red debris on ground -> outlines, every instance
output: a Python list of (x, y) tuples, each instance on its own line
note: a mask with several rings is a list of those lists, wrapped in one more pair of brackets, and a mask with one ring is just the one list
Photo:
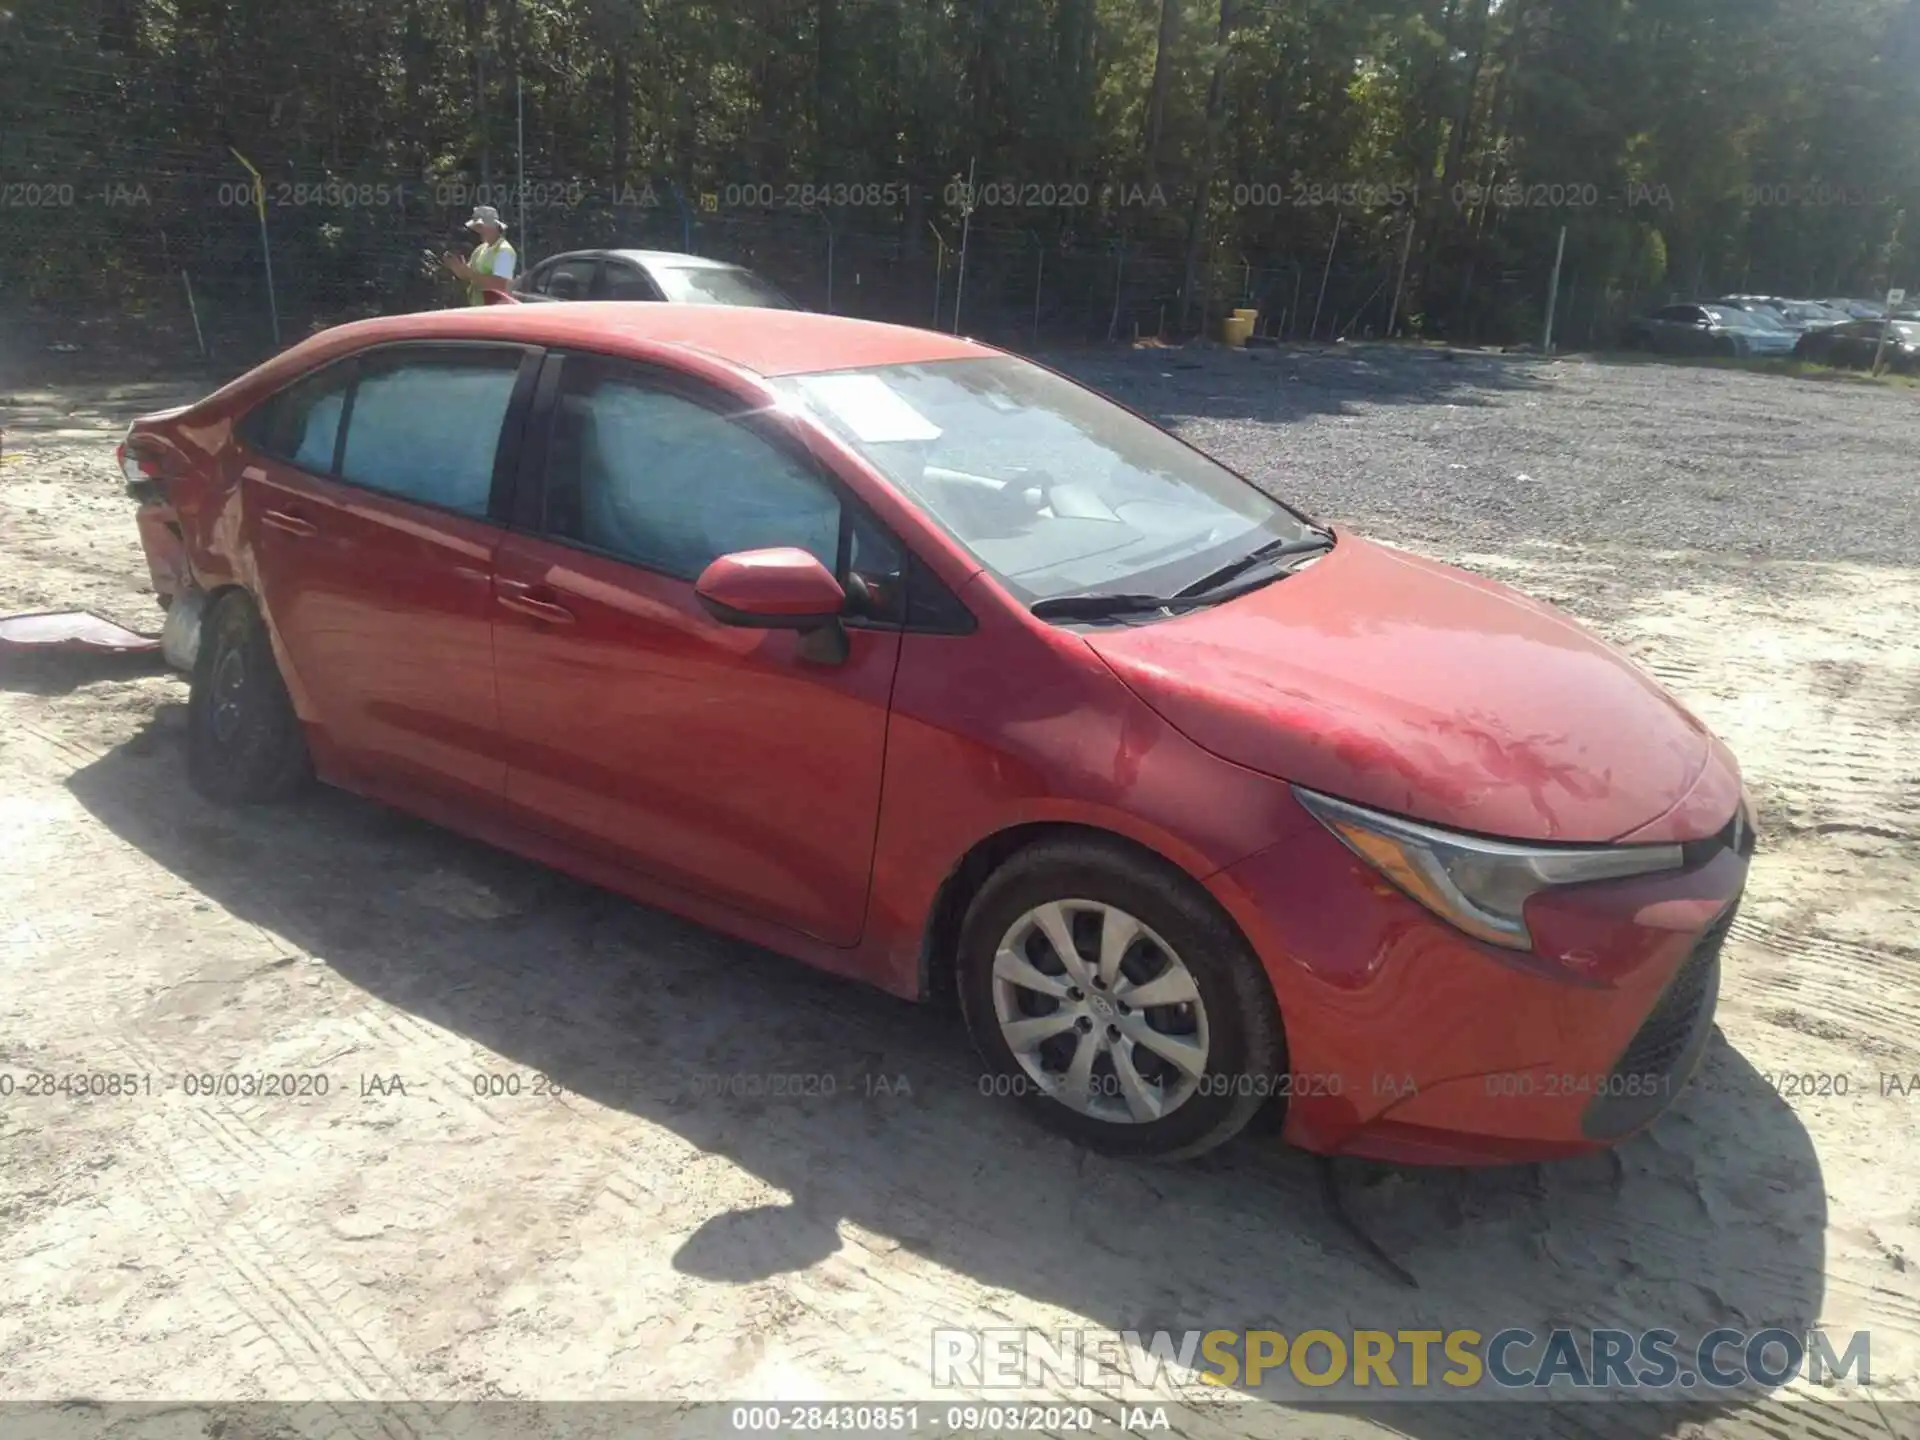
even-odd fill
[(44, 649), (81, 650), (117, 653), (156, 651), (161, 647), (159, 639), (138, 634), (112, 621), (88, 612), (40, 612), (0, 618), (0, 649)]

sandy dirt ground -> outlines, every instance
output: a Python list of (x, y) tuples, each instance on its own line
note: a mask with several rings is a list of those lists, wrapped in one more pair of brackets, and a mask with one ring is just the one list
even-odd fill
[[(1920, 568), (1753, 557), (1536, 530), (1516, 505), (1500, 540), (1423, 547), (1566, 605), (1639, 658), (1733, 746), (1761, 805), (1762, 846), (1727, 954), (1719, 1033), (1696, 1085), (1620, 1159), (1479, 1174), (1354, 1169), (1352, 1208), (1420, 1283), (1410, 1291), (1381, 1270), (1326, 1215), (1306, 1159), (1253, 1137), (1186, 1168), (1129, 1165), (1080, 1154), (981, 1092), (971, 1051), (951, 1019), (847, 986), (359, 800), (324, 790), (285, 808), (226, 813), (196, 798), (183, 774), (184, 681), (142, 662), (10, 664), (0, 675), (0, 1068), (14, 1082), (0, 1120), (0, 1400), (927, 1398), (934, 1326), (1132, 1329), (1592, 1325), (1870, 1330), (1877, 1408), (1804, 1386), (1741, 1410), (1457, 1405), (1301, 1414), (1252, 1398), (1195, 1434), (1410, 1435), (1920, 1435), (1920, 1097), (1882, 1078), (1920, 1075)], [(0, 612), (85, 606), (156, 634), (159, 622), (111, 454), (129, 416), (189, 396), (138, 384), (17, 390), (0, 398)], [(1238, 418), (1279, 449), (1337, 444), (1346, 427), (1438, 428), (1464, 400), (1354, 394), (1285, 426)], [(1478, 396), (1484, 443), (1623, 385), (1598, 366), (1553, 365), (1526, 393)], [(1657, 386), (1671, 404), (1791, 409), (1817, 386), (1675, 368)], [(1827, 441), (1838, 458), (1890, 428), (1920, 479), (1914, 395), (1864, 391)], [(831, 1075), (833, 1093), (794, 1098), (713, 1093), (736, 1075)], [(294, 1096), (193, 1095), (195, 1075), (296, 1076)], [(1649, 487), (1695, 463), (1647, 424), (1631, 455)], [(34, 1074), (130, 1076), (119, 1096), (25, 1095)], [(1369, 521), (1332, 492), (1311, 502), (1333, 520)], [(1245, 367), (1207, 387), (1274, 385)]]

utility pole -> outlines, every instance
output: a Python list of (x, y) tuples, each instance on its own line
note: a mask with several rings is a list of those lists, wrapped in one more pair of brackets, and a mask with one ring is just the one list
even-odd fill
[(1406, 237), (1404, 242), (1386, 334), (1386, 338), (1391, 339), (1394, 335), (1415, 230), (1415, 219), (1410, 211)]
[(1316, 304), (1312, 326), (1308, 338), (1309, 344), (1317, 340), (1317, 329), (1329, 280), (1331, 270), (1342, 228), (1344, 217), (1343, 213), (1336, 211), (1336, 225), (1330, 245), (1322, 282)]
[(1553, 335), (1558, 293), (1567, 232), (1566, 226), (1561, 226), (1551, 281), (1549, 302), (1546, 313), (1542, 350), (1543, 355), (1551, 355), (1553, 348)]
[(230, 146), (230, 151), (251, 176), (262, 242), (267, 291), (269, 302), (274, 344), (277, 350), (281, 343), (280, 325), (271, 262), (271, 256), (266, 213), (264, 184), (259, 172), (248, 159)]
[(966, 193), (964, 198), (962, 243), (959, 251), (952, 333), (958, 334), (959, 330), (970, 233), (970, 224), (975, 202), (975, 191), (974, 187), (977, 159), (970, 161)]
[(520, 247), (526, 252), (528, 245), (526, 214), (526, 195), (524, 173), (524, 107), (523, 84), (518, 74), (516, 60), (516, 186), (519, 196), (518, 215)]

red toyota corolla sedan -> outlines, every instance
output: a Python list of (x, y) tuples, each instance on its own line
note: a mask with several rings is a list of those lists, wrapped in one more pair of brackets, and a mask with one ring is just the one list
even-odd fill
[(1712, 1030), (1720, 947), (1744, 885), (1753, 835), (1740, 776), (1728, 750), (1632, 663), (1551, 609), (1482, 579), (1314, 523), (1142, 418), (1027, 360), (937, 333), (797, 312), (593, 304), (446, 311), (351, 324), (314, 337), (193, 406), (136, 421), (122, 451), (175, 662), (192, 672), (188, 763), (197, 786), (224, 802), (278, 799), (313, 775), (905, 998), (955, 995), (997, 1088), (1078, 1140), (1124, 1154), (1192, 1155), (1228, 1139), (1270, 1102), (1299, 1146), (1402, 1162), (1499, 1162), (1567, 1155), (1615, 1141), (1650, 1122), (1689, 1080)]

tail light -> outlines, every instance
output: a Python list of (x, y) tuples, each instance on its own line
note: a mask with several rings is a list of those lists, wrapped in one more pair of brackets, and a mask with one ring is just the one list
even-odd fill
[(144, 479), (157, 478), (157, 468), (151, 461), (131, 450), (123, 441), (116, 449), (116, 458), (124, 477), (130, 483), (136, 483)]
[(125, 481), (128, 494), (143, 503), (164, 498), (159, 482), (164, 474), (159, 454), (149, 446), (143, 445), (137, 437), (130, 436), (116, 448), (116, 458)]

